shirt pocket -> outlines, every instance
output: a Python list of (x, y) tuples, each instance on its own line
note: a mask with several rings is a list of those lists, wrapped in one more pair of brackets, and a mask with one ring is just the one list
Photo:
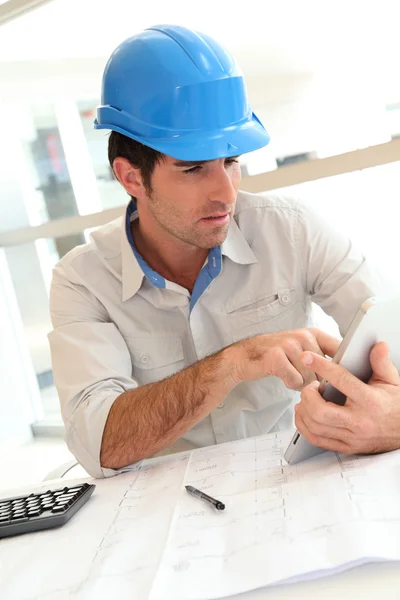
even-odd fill
[(129, 337), (125, 339), (131, 356), (133, 368), (133, 376), (140, 384), (151, 383), (160, 380), (173, 374), (183, 369), (185, 365), (183, 347), (181, 338), (177, 336), (169, 336), (161, 337), (153, 336), (150, 338), (135, 338)]
[(298, 294), (295, 289), (284, 288), (286, 289), (280, 289), (274, 294), (264, 295), (255, 299), (242, 302), (228, 308), (227, 312), (228, 320), (228, 325), (234, 342), (265, 333), (270, 333), (287, 329), (288, 330), (306, 326), (306, 315)]

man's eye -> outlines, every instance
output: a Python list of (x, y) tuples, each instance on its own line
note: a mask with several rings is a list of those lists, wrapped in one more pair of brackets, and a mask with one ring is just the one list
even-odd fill
[(196, 172), (202, 168), (199, 166), (195, 166), (193, 167), (183, 171), (183, 173), (188, 174), (192, 174)]
[[(186, 174), (192, 174), (196, 173), (202, 169), (202, 165), (198, 165), (192, 167), (188, 169), (183, 170), (182, 172)], [(226, 166), (230, 166), (235, 163), (238, 163), (239, 161), (237, 157), (231, 157), (233, 158), (229, 158), (225, 159), (225, 164)]]

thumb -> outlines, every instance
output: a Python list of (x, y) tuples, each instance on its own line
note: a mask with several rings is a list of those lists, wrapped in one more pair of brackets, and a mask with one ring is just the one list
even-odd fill
[(394, 385), (400, 385), (400, 378), (398, 370), (393, 364), (390, 358), (388, 345), (384, 342), (379, 342), (371, 349), (370, 358), (373, 373), (371, 381), (377, 381)]

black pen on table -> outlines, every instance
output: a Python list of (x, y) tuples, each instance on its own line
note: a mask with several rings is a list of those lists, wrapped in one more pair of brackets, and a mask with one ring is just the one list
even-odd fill
[(204, 500), (211, 504), (218, 510), (224, 510), (225, 508), (225, 504), (215, 499), (201, 491), (189, 485), (186, 485), (185, 487), (188, 493), (194, 496)]

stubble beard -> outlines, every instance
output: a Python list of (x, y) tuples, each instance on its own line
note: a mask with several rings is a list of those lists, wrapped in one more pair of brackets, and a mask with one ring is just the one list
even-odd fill
[(221, 245), (225, 240), (228, 234), (229, 224), (222, 228), (218, 228), (218, 231), (199, 232), (195, 227), (189, 228), (183, 228), (179, 226), (179, 221), (180, 215), (176, 214), (172, 211), (166, 212), (162, 207), (162, 199), (156, 199), (152, 193), (149, 197), (149, 204), (153, 217), (157, 222), (161, 228), (180, 241), (195, 247), (203, 249), (210, 249)]

